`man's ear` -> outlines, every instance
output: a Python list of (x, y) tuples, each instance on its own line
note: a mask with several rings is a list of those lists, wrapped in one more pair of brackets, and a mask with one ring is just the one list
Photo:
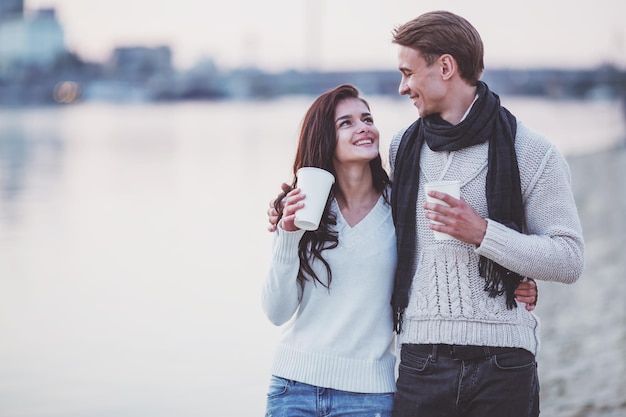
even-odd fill
[(449, 54), (444, 54), (439, 57), (439, 63), (442, 77), (445, 81), (451, 78), (457, 70), (456, 60)]

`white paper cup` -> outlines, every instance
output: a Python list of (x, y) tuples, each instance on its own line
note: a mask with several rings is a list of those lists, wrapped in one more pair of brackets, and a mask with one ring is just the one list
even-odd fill
[[(429, 182), (424, 185), (426, 196), (426, 201), (430, 203), (435, 203), (450, 207), (448, 204), (438, 199), (432, 197), (428, 195), (428, 191), (436, 191), (443, 192), (457, 199), (460, 199), (460, 181), (437, 181), (433, 182)], [(454, 240), (455, 238), (445, 233), (433, 230), (434, 236), (436, 240)], [(431, 223), (442, 224), (442, 223), (432, 220)]]
[(297, 186), (306, 196), (304, 200), (304, 207), (296, 211), (294, 224), (299, 228), (305, 230), (316, 230), (319, 226), (320, 221), (332, 186), (335, 180), (333, 175), (329, 172), (320, 168), (310, 167), (302, 167), (297, 172)]

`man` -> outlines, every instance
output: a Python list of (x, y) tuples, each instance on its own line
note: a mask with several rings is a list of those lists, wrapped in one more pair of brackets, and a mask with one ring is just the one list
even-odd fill
[[(480, 79), (483, 71), (483, 45), (477, 30), (465, 19), (444, 10), (424, 14), (395, 29), (392, 42), (398, 46), (398, 67), (402, 75), (399, 93), (409, 97), (420, 114), (418, 120), (409, 127), (395, 135), (390, 146), (390, 163), (393, 183), (392, 201), (398, 248), (398, 262), (392, 303), (401, 351), (394, 416), (528, 417), (539, 415), (539, 389), (535, 357), (539, 343), (539, 322), (531, 312), (517, 306), (514, 290), (526, 276), (539, 280), (573, 283), (580, 277), (584, 264), (584, 246), (581, 226), (570, 185), (569, 168), (564, 158), (551, 143), (518, 121)], [(457, 180), (461, 182), (461, 199), (431, 190), (430, 195), (450, 205), (426, 203), (423, 184), (437, 180)], [(455, 240), (436, 241), (432, 230), (450, 234)]]

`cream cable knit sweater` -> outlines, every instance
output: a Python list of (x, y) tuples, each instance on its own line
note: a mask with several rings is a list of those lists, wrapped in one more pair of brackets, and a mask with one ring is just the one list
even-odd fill
[[(417, 227), (416, 258), (418, 262), (404, 319), (403, 331), (399, 336), (399, 343), (438, 343), (520, 347), (536, 354), (539, 348), (539, 319), (519, 304), (513, 311), (506, 308), (505, 297), (490, 298), (483, 289), (484, 279), (479, 276), (478, 267), (479, 256), (485, 256), (515, 272), (539, 280), (574, 283), (581, 274), (584, 264), (584, 246), (581, 226), (570, 184), (570, 171), (565, 159), (551, 143), (519, 122), (515, 145), (520, 171), (526, 226), (523, 235), (489, 219), (485, 238), (479, 248), (459, 241), (435, 241), (422, 207), (424, 203), (423, 185), (426, 181), (441, 180), (461, 180), (461, 196), (482, 216), (488, 218), (485, 191), (488, 143), (453, 152), (433, 152), (425, 144), (421, 152), (419, 191), (416, 211)], [(404, 130), (394, 136), (390, 145), (390, 163), (392, 174), (398, 148)]]
[[(331, 266), (333, 275), (330, 291), (318, 283), (308, 280), (302, 290), (296, 280), (299, 263), (297, 252), (298, 243), (305, 231), (288, 232), (279, 229), (274, 236), (273, 257), (269, 272), (262, 288), (262, 306), (268, 318), (276, 325), (284, 325), (283, 337), (277, 348), (272, 369), (273, 375), (313, 385), (354, 392), (373, 393), (395, 392), (395, 362), (392, 312), (390, 303), (397, 256), (395, 234), (389, 205), (381, 197), (369, 214), (354, 227), (350, 227), (341, 216), (336, 201), (332, 202), (332, 210), (338, 214), (339, 247), (322, 252)], [(327, 275), (320, 261), (315, 261), (312, 266), (323, 281)]]

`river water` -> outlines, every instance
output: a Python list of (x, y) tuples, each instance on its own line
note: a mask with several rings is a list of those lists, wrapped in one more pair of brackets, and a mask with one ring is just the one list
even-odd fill
[[(279, 330), (266, 320), (260, 308), (259, 291), (269, 261), (271, 236), (266, 230), (268, 201), (278, 193), (280, 183), (289, 179), (299, 121), (313, 98), (293, 97), (269, 101), (160, 104), (126, 104), (86, 103), (68, 107), (3, 109), (0, 114), (0, 417), (190, 417), (215, 415), (262, 416), (272, 354)], [(501, 101), (518, 117), (556, 143), (566, 156), (589, 153), (609, 148), (626, 137), (621, 107), (615, 101), (564, 101), (506, 97)], [(372, 96), (369, 100), (382, 135), (384, 156), (391, 135), (414, 119), (416, 111), (407, 100)]]

